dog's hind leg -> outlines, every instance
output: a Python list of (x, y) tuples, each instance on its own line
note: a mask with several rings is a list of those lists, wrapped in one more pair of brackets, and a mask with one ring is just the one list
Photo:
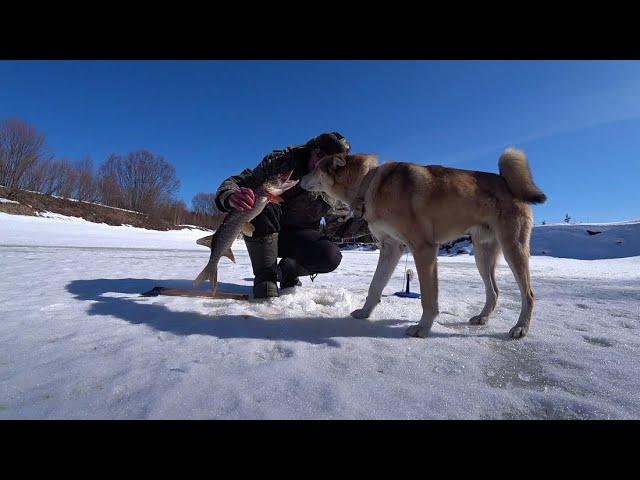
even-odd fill
[(474, 325), (483, 325), (487, 323), (489, 316), (494, 310), (497, 303), (499, 291), (496, 283), (495, 274), (496, 263), (500, 252), (500, 246), (494, 234), (486, 227), (479, 227), (472, 232), (473, 248), (475, 261), (484, 284), (486, 297), (484, 306), (480, 314), (472, 317), (469, 322)]
[(531, 283), (529, 267), (529, 246), (531, 231), (531, 222), (529, 218), (521, 218), (506, 225), (501, 225), (498, 233), (498, 237), (506, 260), (513, 273), (519, 287), (521, 295), (521, 311), (516, 325), (511, 329), (509, 333), (512, 338), (519, 338), (525, 336), (528, 332), (532, 316), (534, 301), (534, 293), (531, 287)]
[(364, 306), (360, 309), (355, 310), (350, 314), (356, 318), (368, 318), (381, 299), (382, 292), (389, 280), (402, 255), (405, 246), (399, 241), (388, 236), (380, 237), (381, 249), (376, 270), (373, 277)]
[(419, 324), (409, 327), (406, 332), (407, 335), (417, 337), (426, 337), (430, 331), (433, 323), (439, 312), (438, 303), (437, 253), (439, 247), (434, 244), (423, 244), (413, 249), (412, 251), (418, 272), (420, 286), (423, 311)]

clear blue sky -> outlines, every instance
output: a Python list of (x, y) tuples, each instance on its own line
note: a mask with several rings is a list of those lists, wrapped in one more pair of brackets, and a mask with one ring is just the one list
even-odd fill
[(55, 156), (76, 159), (88, 154), (98, 165), (111, 153), (123, 154), (143, 147), (163, 156), (175, 165), (181, 182), (181, 195), (187, 203), (198, 191), (214, 191), (225, 177), (257, 164), (269, 150), (299, 143), (323, 131), (338, 130), (350, 139), (354, 151), (379, 154), (381, 160), (399, 160), (497, 172), (497, 158), (504, 147), (512, 145), (526, 150), (537, 183), (550, 199), (545, 205), (534, 207), (536, 223), (561, 221), (567, 212), (577, 221), (614, 221), (640, 218), (640, 62), (584, 61), (193, 61), (0, 61), (0, 118), (20, 117), (44, 132), (51, 151)]

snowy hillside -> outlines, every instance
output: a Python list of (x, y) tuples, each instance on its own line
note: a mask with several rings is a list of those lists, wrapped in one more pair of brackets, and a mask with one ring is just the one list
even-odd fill
[(531, 255), (543, 255), (557, 257), (589, 260), (640, 256), (640, 220), (627, 222), (588, 224), (565, 224), (536, 226), (533, 230), (531, 244)]
[[(530, 335), (519, 341), (510, 340), (507, 333), (517, 320), (521, 295), (503, 258), (496, 271), (501, 300), (487, 326), (470, 326), (467, 320), (481, 310), (485, 292), (472, 255), (439, 258), (440, 314), (428, 339), (407, 338), (403, 332), (420, 318), (420, 301), (392, 296), (403, 287), (404, 256), (370, 321), (356, 320), (348, 313), (362, 305), (380, 252), (343, 251), (343, 261), (335, 272), (318, 276), (314, 283), (302, 277), (303, 286), (276, 299), (243, 301), (172, 297), (143, 297), (139, 294), (155, 286), (186, 287), (208, 261), (208, 250), (194, 243), (207, 233), (197, 229), (161, 232), (128, 227), (114, 227), (66, 218), (42, 218), (0, 214), (0, 419), (54, 419), (239, 418), (243, 419), (336, 418), (640, 418), (640, 377), (637, 370), (640, 346), (640, 256), (590, 261), (539, 256), (531, 258), (532, 280), (537, 300)], [(236, 265), (222, 258), (219, 275), (221, 290), (250, 293), (253, 274), (243, 242), (235, 242)], [(551, 226), (535, 230), (552, 240), (545, 248), (556, 250), (563, 244)], [(589, 238), (615, 240), (620, 235), (604, 232)], [(410, 256), (407, 266), (416, 269)]]

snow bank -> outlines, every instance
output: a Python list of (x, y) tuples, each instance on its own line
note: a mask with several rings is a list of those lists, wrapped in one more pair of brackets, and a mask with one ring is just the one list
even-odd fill
[(197, 239), (210, 234), (198, 228), (187, 228), (179, 230), (161, 231), (151, 230), (129, 226), (115, 226), (90, 222), (78, 217), (70, 217), (45, 211), (41, 216), (23, 216), (0, 213), (0, 245), (13, 245), (79, 247), (126, 248), (159, 249), (206, 250), (195, 243)]
[[(194, 243), (197, 239), (207, 235), (207, 231), (197, 227), (165, 232), (126, 226), (119, 227), (89, 222), (83, 219), (44, 211), (40, 217), (11, 215), (0, 213), (0, 244), (47, 246), (58, 246), (161, 249), (183, 249), (202, 250)], [(640, 256), (640, 221), (610, 223), (545, 225), (534, 227), (531, 242), (531, 254), (535, 256), (546, 256), (586, 260), (622, 258)], [(440, 256), (451, 256), (473, 254), (473, 247), (468, 239), (440, 248)], [(370, 250), (372, 246), (354, 243), (343, 245), (343, 250)], [(235, 244), (234, 249), (246, 249), (241, 240)], [(0, 199), (7, 202), (16, 203), (5, 199)]]
[(550, 225), (536, 226), (533, 230), (531, 242), (531, 255), (538, 255), (589, 260), (630, 257), (640, 255), (640, 221), (611, 223), (562, 225)]

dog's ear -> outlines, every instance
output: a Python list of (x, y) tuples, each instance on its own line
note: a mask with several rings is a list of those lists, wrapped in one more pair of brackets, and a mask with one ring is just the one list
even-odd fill
[(341, 154), (337, 155), (334, 155), (332, 159), (332, 163), (331, 165), (334, 170), (338, 168), (343, 167), (346, 165), (346, 160), (345, 155)]

